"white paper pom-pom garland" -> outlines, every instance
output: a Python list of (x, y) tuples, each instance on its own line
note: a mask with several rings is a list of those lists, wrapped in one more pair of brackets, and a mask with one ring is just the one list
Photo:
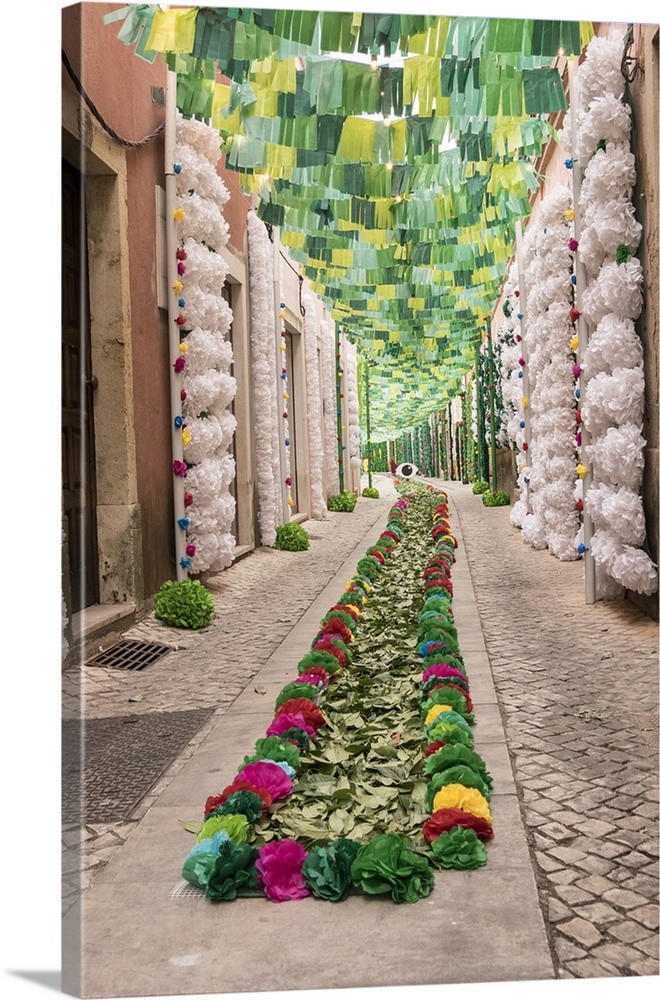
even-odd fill
[(306, 375), (306, 395), (308, 414), (307, 426), (308, 430), (310, 491), (310, 513), (312, 517), (321, 518), (326, 516), (327, 510), (323, 489), (324, 449), (323, 444), (323, 425), (320, 376), (318, 360), (316, 314), (313, 297), (307, 293), (303, 298), (304, 315), (303, 320), (303, 341)]
[(186, 532), (186, 548), (180, 564), (191, 573), (217, 572), (232, 563), (235, 540), (230, 534), (236, 505), (229, 486), (235, 477), (235, 462), (230, 453), (236, 421), (229, 408), (236, 393), (236, 382), (229, 372), (234, 356), (228, 339), (233, 313), (221, 294), (228, 267), (216, 251), (228, 242), (229, 231), (221, 210), (229, 196), (215, 169), (220, 153), (220, 141), (216, 130), (198, 121), (190, 122), (177, 115), (176, 167), (177, 203), (175, 215), (179, 245), (177, 252), (179, 278), (175, 287), (180, 313), (177, 320), (181, 331), (180, 356), (174, 366), (181, 379), (181, 416), (175, 418), (175, 425), (181, 428), (184, 462), (181, 468), (175, 462), (175, 473), (185, 476), (186, 515), (178, 521), (178, 529)]
[(337, 412), (336, 383), (335, 331), (332, 324), (324, 319), (321, 323), (322, 377), (324, 429), (324, 451), (325, 481), (329, 497), (339, 493)]
[[(577, 148), (572, 151), (584, 171), (579, 200), (583, 226), (578, 249), (588, 278), (580, 309), (593, 331), (581, 362), (584, 389), (580, 416), (592, 439), (585, 450), (593, 478), (583, 501), (595, 527), (590, 548), (597, 566), (597, 596), (619, 596), (622, 587), (651, 595), (658, 589), (657, 568), (644, 550), (645, 526), (640, 491), (644, 466), (642, 427), (644, 404), (643, 348), (633, 325), (643, 308), (643, 270), (635, 255), (642, 233), (631, 198), (636, 176), (634, 156), (630, 148), (631, 110), (624, 100), (624, 80), (620, 69), (625, 44), (621, 34), (606, 38), (594, 37), (587, 48), (585, 61), (578, 69), (578, 107), (570, 110), (577, 118)], [(559, 137), (563, 148), (571, 151), (570, 120)]]
[(358, 390), (357, 381), (357, 365), (354, 351), (348, 350), (346, 354), (346, 360), (344, 376), (344, 385), (346, 401), (348, 432), (349, 461), (352, 469), (359, 470), (361, 462), (360, 455), (360, 436)]
[(253, 381), (256, 476), (258, 503), (258, 519), (261, 545), (272, 546), (276, 537), (276, 528), (281, 520), (281, 481), (278, 424), (278, 374), (275, 369), (275, 349), (274, 305), (272, 296), (273, 276), (273, 249), (264, 223), (252, 211), (248, 213), (249, 280), (251, 315), (252, 377)]
[[(523, 420), (530, 419), (532, 463), (528, 468), (524, 438), (518, 445), (519, 484), (529, 491), (520, 507), (515, 505), (510, 514), (511, 523), (522, 528), (522, 538), (537, 549), (546, 547), (560, 560), (577, 559), (575, 537), (580, 524), (573, 496), (576, 463), (575, 388), (574, 358), (572, 354), (573, 316), (573, 295), (571, 246), (573, 209), (570, 191), (562, 186), (554, 189), (541, 204), (537, 219), (524, 235), (523, 250), (527, 296), (524, 319), (526, 359), (530, 398), (522, 408)], [(517, 370), (523, 370), (520, 356)]]

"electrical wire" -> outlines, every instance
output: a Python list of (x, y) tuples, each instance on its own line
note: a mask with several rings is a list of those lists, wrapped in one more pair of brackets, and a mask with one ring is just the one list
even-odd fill
[(140, 140), (131, 140), (121, 137), (105, 120), (91, 99), (85, 91), (78, 77), (72, 67), (64, 50), (62, 48), (62, 62), (74, 85), (82, 97), (90, 111), (107, 134), (122, 146), (133, 148), (139, 148), (155, 138), (162, 132), (165, 126), (165, 121), (161, 122), (154, 130)]

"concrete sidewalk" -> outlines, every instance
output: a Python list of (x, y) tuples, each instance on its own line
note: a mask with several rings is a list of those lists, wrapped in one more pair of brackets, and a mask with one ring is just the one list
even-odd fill
[(454, 569), (454, 609), (461, 648), (468, 668), (476, 718), (476, 746), (495, 779), (491, 806), (496, 837), (489, 846), (487, 867), (473, 872), (439, 872), (432, 896), (413, 905), (399, 905), (377, 898), (353, 896), (336, 907), (312, 898), (280, 905), (258, 898), (213, 905), (190, 893), (179, 894), (181, 863), (192, 842), (180, 822), (198, 818), (205, 797), (232, 779), (238, 763), (271, 721), (274, 699), (317, 632), (319, 620), (339, 595), (361, 556), (385, 525), (386, 512), (356, 542), (354, 549), (236, 699), (212, 721), (204, 737), (65, 919), (64, 937), (75, 954), (78, 927), (83, 926), (83, 996), (108, 997), (438, 984), (546, 980), (555, 974), (503, 726), (458, 518), (452, 503), (451, 520), (460, 544)]

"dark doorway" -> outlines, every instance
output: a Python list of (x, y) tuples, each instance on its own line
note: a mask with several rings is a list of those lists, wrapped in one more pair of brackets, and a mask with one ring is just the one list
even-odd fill
[(92, 399), (94, 382), (91, 371), (91, 349), (88, 301), (84, 180), (79, 172), (63, 159), (62, 164), (62, 487), (64, 522), (68, 545), (71, 603), (71, 614), (99, 601), (93, 413)]

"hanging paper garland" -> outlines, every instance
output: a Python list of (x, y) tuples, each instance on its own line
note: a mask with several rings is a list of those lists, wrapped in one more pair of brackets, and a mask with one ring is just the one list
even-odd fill
[(275, 329), (273, 323), (272, 285), (273, 281), (273, 248), (264, 225), (252, 210), (247, 217), (248, 235), (250, 308), (250, 333), (252, 353), (252, 381), (254, 397), (253, 418), (255, 441), (255, 455), (260, 541), (263, 546), (272, 546), (276, 538), (276, 528), (280, 521), (281, 495), (280, 485), (279, 422), (278, 418), (279, 396), (277, 390), (278, 382), (275, 370), (274, 353)]
[(532, 462), (531, 469), (524, 470), (523, 480), (529, 479), (531, 511), (520, 518), (520, 507), (514, 517), (521, 523), (522, 539), (536, 548), (547, 548), (562, 561), (578, 558), (575, 541), (579, 526), (574, 496), (576, 456), (575, 431), (575, 377), (570, 343), (574, 331), (570, 314), (573, 304), (573, 285), (571, 281), (572, 199), (568, 187), (556, 186), (541, 203), (538, 219), (526, 232), (523, 243), (526, 289), (525, 338), (529, 387), (529, 414), (522, 419), (530, 419)]
[[(580, 417), (592, 439), (586, 450), (592, 473), (591, 484), (585, 496), (578, 495), (595, 526), (590, 546), (596, 567), (597, 597), (619, 596), (623, 588), (647, 594), (658, 591), (658, 570), (643, 547), (646, 535), (642, 502), (640, 495), (644, 465), (642, 426), (644, 406), (643, 349), (634, 325), (643, 307), (643, 275), (640, 261), (635, 256), (643, 229), (635, 217), (632, 194), (636, 179), (635, 160), (630, 145), (631, 109), (624, 99), (625, 83), (621, 69), (624, 47), (624, 37), (619, 33), (610, 37), (594, 37), (578, 70), (578, 107), (571, 108), (560, 137), (561, 144), (584, 169), (580, 198), (583, 226), (578, 252), (585, 266), (587, 285), (581, 308), (592, 330), (584, 357), (577, 359), (586, 381), (584, 399), (580, 401)], [(576, 116), (577, 149), (571, 147), (571, 116)]]
[(323, 404), (324, 466), (324, 475), (328, 497), (339, 494), (339, 477), (337, 459), (337, 398), (335, 352), (335, 332), (333, 323), (323, 319), (321, 324), (322, 378)]
[(289, 515), (296, 503), (293, 497), (293, 485), (291, 459), (291, 448), (289, 407), (287, 346), (286, 340), (287, 334), (284, 319), (286, 306), (285, 301), (280, 300), (280, 319), (281, 323), (280, 336), (281, 366), (280, 374), (282, 415), (284, 440), (284, 469), (283, 469)]
[(304, 316), (303, 321), (303, 342), (306, 376), (306, 390), (309, 460), (310, 516), (314, 518), (326, 517), (327, 511), (323, 488), (324, 453), (321, 384), (319, 368), (319, 354), (317, 344), (316, 312), (313, 297), (306, 293), (303, 297)]
[(230, 195), (215, 169), (221, 142), (216, 131), (200, 121), (188, 120), (177, 114), (176, 165), (177, 206), (174, 210), (179, 245), (176, 252), (178, 277), (174, 287), (179, 301), (180, 355), (173, 368), (181, 377), (181, 415), (175, 418), (175, 426), (180, 427), (185, 462), (173, 462), (173, 473), (186, 478), (188, 515), (185, 529), (187, 541), (181, 565), (194, 573), (220, 570), (232, 562), (235, 543), (231, 530), (236, 502), (228, 489), (235, 476), (235, 462), (229, 451), (237, 422), (229, 408), (236, 392), (236, 382), (229, 372), (233, 357), (228, 335), (232, 318), (231, 308), (219, 293), (227, 276), (227, 264), (215, 250), (228, 242), (229, 231), (221, 210)]

